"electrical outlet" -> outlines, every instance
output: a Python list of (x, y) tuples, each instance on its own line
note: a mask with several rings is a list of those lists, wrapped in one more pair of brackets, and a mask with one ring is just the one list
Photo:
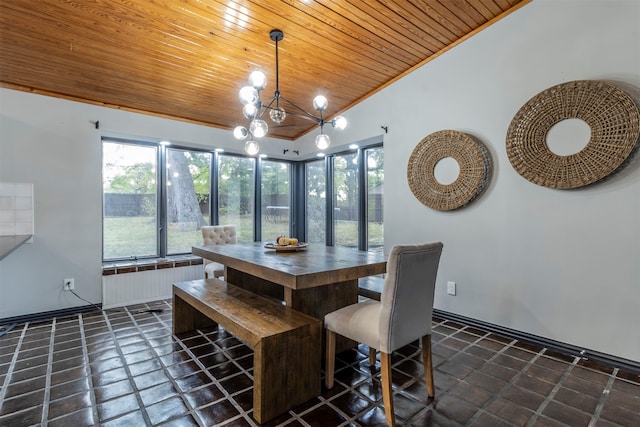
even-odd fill
[(63, 290), (67, 291), (75, 289), (74, 288), (74, 278), (68, 278), (63, 280)]
[(450, 295), (456, 295), (456, 282), (450, 281), (448, 281), (447, 284), (447, 294)]

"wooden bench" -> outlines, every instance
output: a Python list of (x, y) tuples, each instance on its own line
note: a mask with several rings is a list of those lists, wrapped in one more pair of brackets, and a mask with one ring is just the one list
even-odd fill
[(175, 334), (213, 326), (218, 324), (254, 350), (254, 366), (253, 417), (260, 423), (264, 423), (319, 395), (321, 391), (320, 375), (321, 365), (321, 355), (322, 321), (285, 306), (276, 301), (226, 283), (218, 279), (204, 279), (173, 284), (173, 329)]

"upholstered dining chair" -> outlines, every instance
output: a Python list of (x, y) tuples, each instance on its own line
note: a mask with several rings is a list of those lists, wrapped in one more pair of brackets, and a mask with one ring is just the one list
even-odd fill
[(382, 290), (380, 301), (368, 300), (347, 306), (325, 315), (324, 322), (326, 330), (326, 385), (329, 389), (333, 387), (334, 381), (336, 334), (346, 337), (368, 346), (370, 364), (375, 364), (376, 349), (380, 351), (382, 390), (386, 421), (389, 426), (395, 426), (395, 421), (392, 396), (391, 363), (391, 352), (416, 340), (421, 340), (425, 377), (428, 395), (432, 397), (435, 393), (431, 350), (431, 334), (432, 314), (436, 277), (443, 245), (440, 241), (416, 245), (397, 245), (392, 247), (387, 262), (387, 271)]
[[(217, 225), (213, 226), (202, 226), (202, 231), (203, 241), (205, 246), (216, 245), (233, 244), (237, 243), (236, 229), (236, 225)], [(204, 259), (205, 267), (205, 279), (210, 278), (218, 278), (224, 276), (224, 265), (219, 263)]]

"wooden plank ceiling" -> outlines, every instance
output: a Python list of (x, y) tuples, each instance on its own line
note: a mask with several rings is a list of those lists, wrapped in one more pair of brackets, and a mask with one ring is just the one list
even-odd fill
[[(522, 6), (531, 0), (282, 0), (0, 0), (0, 86), (229, 129), (239, 124), (246, 124), (237, 95), (252, 70), (261, 69), (268, 76), (268, 85), (261, 98), (271, 97), (275, 88), (275, 44), (269, 38), (270, 29), (284, 30), (284, 39), (279, 44), (280, 91), (283, 96), (310, 110), (313, 97), (320, 92), (329, 99), (328, 118), (350, 107), (487, 26)], [(286, 127), (270, 128), (269, 136), (294, 140), (312, 127), (308, 121), (288, 117)]]

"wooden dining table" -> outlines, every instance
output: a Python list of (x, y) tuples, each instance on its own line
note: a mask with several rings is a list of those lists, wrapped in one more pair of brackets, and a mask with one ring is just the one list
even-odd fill
[[(223, 264), (225, 268), (224, 280), (228, 283), (256, 293), (278, 299), (294, 309), (320, 319), (326, 314), (342, 307), (358, 302), (358, 278), (386, 273), (386, 257), (382, 252), (362, 251), (353, 248), (328, 246), (321, 244), (310, 244), (304, 248), (293, 251), (278, 251), (267, 248), (263, 242), (205, 246), (192, 246), (192, 254)], [(337, 343), (337, 351), (352, 347), (353, 343), (344, 340)]]

